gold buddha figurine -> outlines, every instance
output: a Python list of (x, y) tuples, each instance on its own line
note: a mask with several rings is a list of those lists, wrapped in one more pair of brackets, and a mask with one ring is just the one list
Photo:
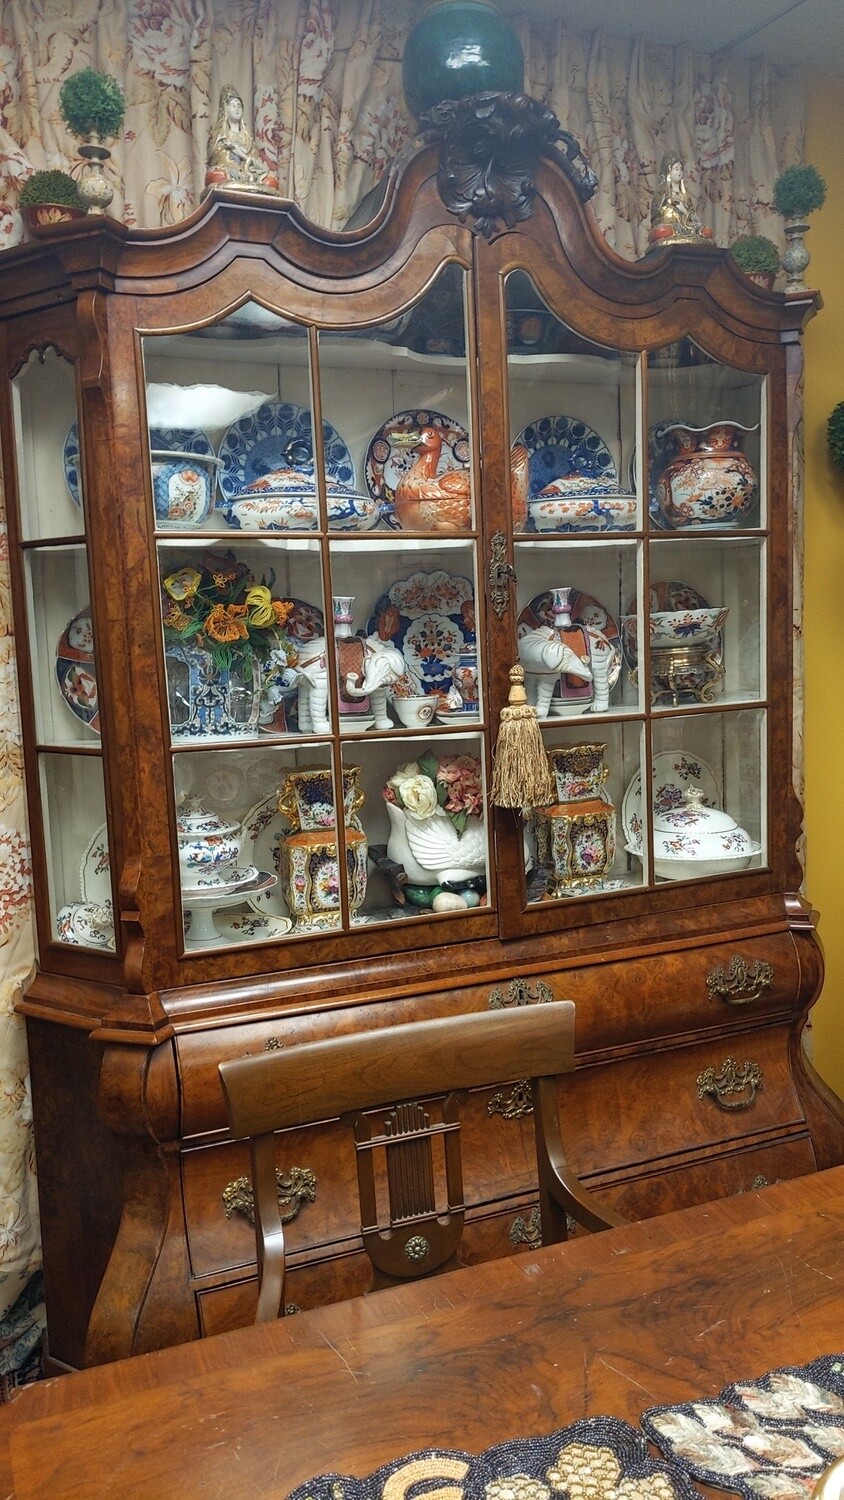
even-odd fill
[(244, 122), (244, 108), (242, 98), (233, 85), (227, 84), (221, 88), (217, 115), (209, 143), (205, 181), (206, 190), (218, 186), (254, 192), (278, 192), (278, 179), (270, 173), (255, 148), (253, 139)]
[(685, 183), (683, 161), (676, 154), (666, 153), (660, 165), (658, 184), (651, 210), (651, 227), (649, 237), (651, 244), (670, 243), (694, 243), (712, 239), (712, 230), (703, 226), (691, 205)]

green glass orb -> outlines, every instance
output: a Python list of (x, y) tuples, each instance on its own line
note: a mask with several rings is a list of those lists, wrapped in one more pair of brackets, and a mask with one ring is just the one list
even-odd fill
[(408, 36), (403, 55), (403, 89), (408, 108), (416, 117), (442, 100), (458, 98), (485, 91), (521, 92), (523, 87), (524, 61), (521, 45), (513, 28), (487, 0), (436, 0), (424, 12)]

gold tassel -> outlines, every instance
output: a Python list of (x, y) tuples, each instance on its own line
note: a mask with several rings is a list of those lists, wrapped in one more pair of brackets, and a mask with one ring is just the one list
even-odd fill
[(524, 685), (524, 669), (519, 665), (513, 665), (509, 674), (511, 684), (507, 706), (502, 709), (494, 759), (492, 787), (492, 803), (501, 808), (526, 809), (550, 805), (554, 800), (554, 786), (535, 708), (528, 703)]

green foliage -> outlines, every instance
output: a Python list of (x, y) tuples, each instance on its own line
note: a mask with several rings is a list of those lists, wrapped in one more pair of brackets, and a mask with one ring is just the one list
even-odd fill
[(764, 235), (749, 235), (738, 238), (730, 247), (730, 252), (742, 271), (748, 274), (775, 275), (779, 268), (779, 252), (773, 241)]
[(786, 219), (801, 218), (822, 207), (826, 196), (826, 182), (812, 165), (790, 167), (776, 179), (774, 186), (774, 208)]
[(835, 406), (828, 419), (827, 428), (828, 444), (831, 456), (837, 467), (844, 469), (844, 401)]
[(110, 76), (89, 67), (69, 76), (62, 85), (59, 96), (61, 115), (69, 130), (79, 138), (95, 134), (106, 139), (115, 136), (121, 127), (125, 112), (125, 102), (121, 86)]
[(19, 203), (21, 207), (52, 204), (83, 209), (85, 205), (79, 193), (76, 181), (67, 173), (60, 169), (34, 171), (24, 184), (19, 194)]

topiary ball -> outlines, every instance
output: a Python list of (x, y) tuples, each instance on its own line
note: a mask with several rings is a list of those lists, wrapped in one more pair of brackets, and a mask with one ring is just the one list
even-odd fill
[(844, 469), (844, 400), (836, 405), (828, 418), (827, 427), (828, 444), (831, 457), (837, 467)]

